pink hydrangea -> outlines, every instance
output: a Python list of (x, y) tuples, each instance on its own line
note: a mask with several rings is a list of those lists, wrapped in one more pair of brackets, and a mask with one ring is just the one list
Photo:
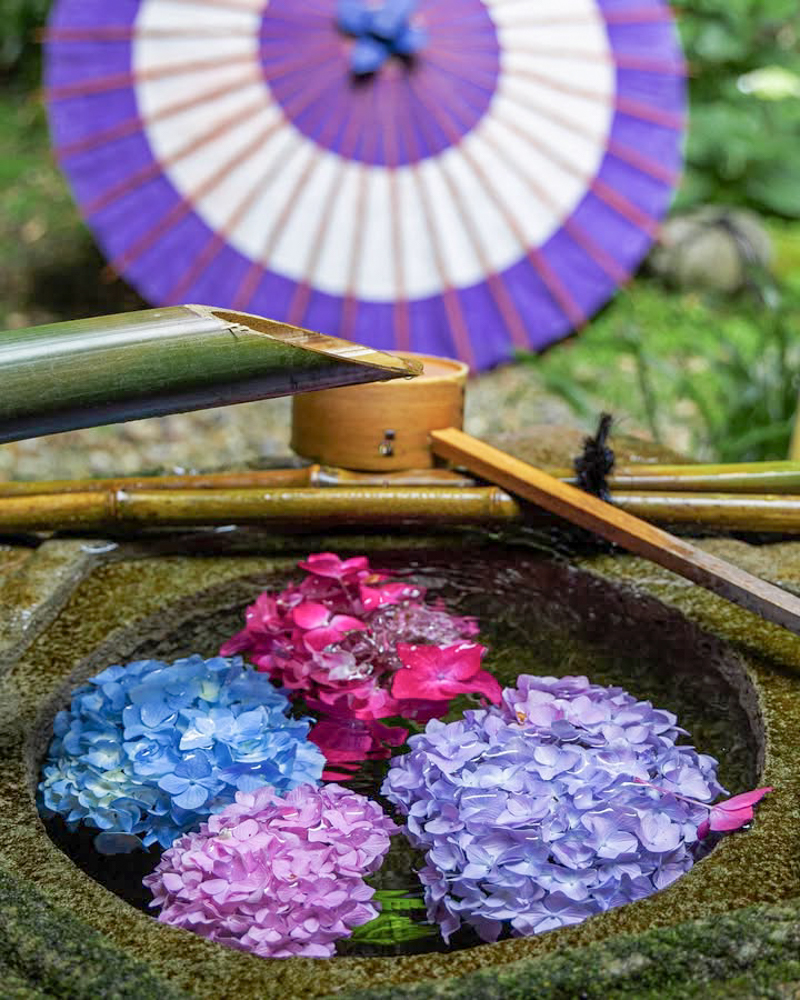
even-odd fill
[(160, 908), (158, 920), (191, 931), (226, 946), (255, 953), (262, 957), (330, 957), (335, 952), (335, 942), (378, 915), (378, 909), (371, 901), (374, 891), (363, 879), (378, 869), (398, 828), (377, 803), (334, 783), (323, 787), (301, 785), (281, 799), (269, 788), (236, 795), (236, 802), (201, 825), (199, 829), (180, 838), (164, 853), (155, 872), (143, 879), (154, 895), (152, 905)]
[[(460, 663), (448, 666), (444, 680), (418, 666), (415, 670), (401, 649), (450, 650), (478, 633), (475, 619), (450, 614), (441, 601), (427, 603), (425, 589), (412, 582), (394, 580), (371, 567), (363, 555), (344, 560), (332, 553), (316, 553), (298, 565), (309, 575), (276, 594), (262, 593), (247, 610), (245, 628), (222, 646), (221, 654), (246, 653), (259, 670), (301, 698), (321, 720), (309, 736), (340, 769), (354, 770), (361, 761), (378, 757), (388, 758), (398, 742), (398, 728), (376, 725), (380, 719), (401, 717), (423, 723), (445, 714), (452, 698), (461, 693), (480, 693), (498, 701), (500, 688), (487, 673)], [(328, 771), (326, 777), (346, 778), (346, 774)]]

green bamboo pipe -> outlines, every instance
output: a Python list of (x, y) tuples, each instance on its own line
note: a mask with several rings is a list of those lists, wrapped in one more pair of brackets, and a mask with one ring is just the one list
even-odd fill
[(0, 336), (0, 443), (96, 425), (231, 404), (325, 388), (415, 375), (422, 366), (359, 345), (244, 313), (191, 305), (156, 309), (9, 331)]
[[(724, 464), (652, 465), (644, 464), (615, 467), (607, 481), (610, 490), (637, 491), (699, 492), (728, 493), (789, 494), (800, 493), (800, 461), (775, 461), (767, 462)], [(549, 469), (550, 474), (574, 484), (577, 480), (574, 472), (568, 469)]]
[(0, 500), (0, 531), (108, 530), (112, 528), (185, 527), (272, 523), (305, 528), (333, 524), (370, 525), (464, 523), (482, 524), (519, 519), (520, 513), (517, 503), (500, 488), (405, 487), (359, 487), (307, 488), (171, 490), (122, 490), (11, 497)]
[[(0, 498), (0, 532), (74, 530), (100, 530), (155, 527), (185, 527), (275, 523), (312, 528), (333, 524), (364, 525), (443, 524), (490, 524), (550, 520), (530, 504), (524, 510), (515, 499), (498, 487), (426, 486), (353, 486), (319, 488), (297, 487), (186, 490), (116, 489)], [(721, 494), (676, 494), (652, 493), (612, 493), (612, 503), (630, 513), (655, 522), (689, 527), (757, 532), (800, 533), (800, 497)]]
[(732, 493), (691, 493), (658, 491), (642, 492), (612, 491), (611, 500), (618, 507), (642, 519), (669, 525), (692, 526), (708, 529), (731, 531), (800, 534), (800, 495)]

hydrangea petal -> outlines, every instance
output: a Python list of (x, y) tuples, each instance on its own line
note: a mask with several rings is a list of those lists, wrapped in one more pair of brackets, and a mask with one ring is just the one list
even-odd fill
[[(74, 693), (70, 709), (58, 714), (39, 789), (39, 809), (46, 816), (58, 812), (72, 828), (83, 822), (110, 834), (139, 836), (146, 847), (155, 842), (167, 847), (176, 837), (208, 816), (211, 810), (232, 802), (239, 787), (270, 784), (283, 791), (320, 779), (325, 757), (307, 738), (310, 721), (288, 718), (289, 700), (262, 674), (244, 670), (242, 660), (193, 656), (170, 664), (152, 659), (107, 669)], [(104, 844), (125, 843), (108, 835)], [(169, 699), (185, 702), (177, 712)], [(246, 780), (240, 768), (248, 769)]]
[[(410, 752), (394, 759), (381, 792), (406, 815), (406, 836), (426, 854), (427, 866), (419, 873), (425, 888), (429, 919), (438, 923), (446, 940), (465, 922), (486, 940), (495, 940), (505, 923), (516, 934), (541, 933), (643, 897), (665, 886), (691, 867), (698, 855), (698, 840), (710, 807), (685, 797), (686, 789), (706, 790), (709, 798), (720, 794), (713, 758), (676, 743), (681, 733), (672, 716), (636, 700), (621, 689), (591, 684), (586, 677), (551, 678), (521, 675), (515, 687), (504, 690), (499, 706), (465, 713), (462, 719), (452, 723), (429, 722), (424, 733), (409, 738)], [(435, 658), (427, 653), (422, 670)]]
[(319, 788), (302, 784), (282, 798), (263, 786), (253, 793), (237, 793), (235, 801), (194, 831), (180, 838), (164, 853), (154, 873), (143, 880), (153, 893), (153, 905), (160, 907), (159, 920), (190, 930), (211, 940), (265, 957), (331, 957), (337, 940), (377, 916), (377, 908), (370, 901), (375, 891), (363, 879), (379, 867), (397, 828), (377, 803), (334, 784)]

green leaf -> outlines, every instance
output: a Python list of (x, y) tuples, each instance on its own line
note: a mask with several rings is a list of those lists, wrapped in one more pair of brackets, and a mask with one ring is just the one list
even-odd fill
[(800, 218), (800, 183), (798, 170), (781, 165), (772, 170), (762, 171), (759, 175), (748, 180), (745, 189), (750, 198), (777, 214), (789, 218)]
[(383, 913), (396, 911), (417, 910), (423, 910), (426, 908), (423, 898), (417, 897), (409, 896), (405, 890), (400, 889), (396, 890), (377, 890), (372, 901), (380, 904)]
[(376, 919), (355, 929), (351, 938), (364, 944), (385, 945), (391, 945), (403, 943), (434, 935), (437, 931), (433, 926), (415, 922), (408, 917), (390, 912), (383, 912)]

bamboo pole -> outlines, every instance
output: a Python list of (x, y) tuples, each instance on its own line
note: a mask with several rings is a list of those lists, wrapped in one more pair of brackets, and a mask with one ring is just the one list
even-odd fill
[[(539, 516), (535, 508), (524, 511), (513, 497), (497, 487), (479, 487), (456, 483), (452, 485), (338, 486), (321, 488), (287, 485), (264, 488), (147, 489), (146, 485), (59, 493), (14, 496), (0, 499), (0, 532), (74, 530), (109, 530), (130, 528), (268, 523), (319, 526), (336, 522), (349, 525), (458, 524), (534, 523)], [(630, 514), (664, 524), (705, 529), (754, 532), (800, 533), (800, 497), (653, 493), (612, 493), (613, 505)]]
[(610, 496), (613, 505), (637, 517), (662, 524), (730, 531), (794, 534), (800, 533), (800, 495), (768, 494), (762, 495), (747, 493), (702, 493), (613, 491)]
[[(228, 489), (290, 487), (329, 487), (347, 485), (380, 486), (466, 486), (475, 484), (476, 480), (466, 474), (446, 469), (411, 469), (394, 472), (360, 472), (329, 466), (314, 464), (295, 468), (230, 472), (47, 481), (40, 482), (16, 481), (0, 482), (0, 497), (123, 489), (165, 490), (170, 489)], [(621, 504), (644, 502), (636, 499), (641, 493), (664, 492), (676, 498), (668, 502), (678, 507), (682, 502), (692, 503), (694, 494), (711, 493), (723, 496), (738, 494), (762, 494), (761, 499), (778, 495), (800, 494), (800, 461), (727, 465), (624, 465), (607, 481)], [(544, 468), (547, 473), (573, 485), (577, 482), (575, 475), (565, 468)], [(752, 504), (744, 504), (742, 511), (755, 512), (760, 503), (755, 499)]]
[(421, 365), (341, 340), (246, 314), (198, 306), (179, 306), (9, 331), (0, 336), (0, 443), (101, 424), (243, 402), (318, 389), (414, 375), (421, 371)]
[[(800, 461), (776, 461), (765, 462), (722, 464), (658, 465), (641, 464), (616, 467), (607, 481), (610, 490), (633, 491), (649, 491), (734, 493), (785, 494), (800, 493)], [(574, 473), (567, 469), (550, 469), (550, 474), (570, 482), (575, 483)]]
[(796, 633), (800, 631), (800, 599), (776, 586), (746, 572), (742, 569), (572, 486), (455, 428), (448, 428), (431, 432), (432, 449), (439, 457), (460, 465), (539, 506), (632, 552), (668, 569), (762, 617)]
[(519, 519), (519, 507), (508, 494), (498, 488), (418, 487), (357, 487), (218, 490), (105, 490), (74, 493), (11, 497), (0, 500), (0, 531), (75, 530), (99, 530), (174, 526), (178, 527), (273, 523), (313, 527), (328, 524), (392, 524), (491, 523)]
[(447, 469), (427, 469), (382, 473), (362, 473), (318, 465), (311, 465), (295, 468), (200, 474), (180, 474), (160, 476), (138, 476), (101, 479), (65, 480), (37, 482), (18, 481), (0, 482), (0, 498), (5, 497), (124, 490), (229, 489), (295, 487), (329, 487), (347, 485), (378, 486), (472, 486), (476, 481), (470, 477)]
[[(316, 464), (291, 468), (210, 473), (199, 473), (49, 481), (0, 481), (0, 497), (47, 493), (82, 492), (100, 489), (136, 488), (156, 489), (231, 489), (279, 486), (334, 486), (346, 484), (377, 485), (471, 485), (477, 481), (463, 473), (447, 469), (410, 469), (393, 472), (362, 472)], [(800, 463), (750, 463), (746, 465), (691, 466), (662, 466), (636, 465), (621, 467), (618, 474), (608, 478), (609, 486), (623, 493), (668, 492), (676, 494), (705, 492), (736, 493), (800, 494)], [(542, 471), (573, 485), (578, 479), (566, 468), (546, 468)], [(783, 470), (773, 468), (782, 464), (793, 468)]]

